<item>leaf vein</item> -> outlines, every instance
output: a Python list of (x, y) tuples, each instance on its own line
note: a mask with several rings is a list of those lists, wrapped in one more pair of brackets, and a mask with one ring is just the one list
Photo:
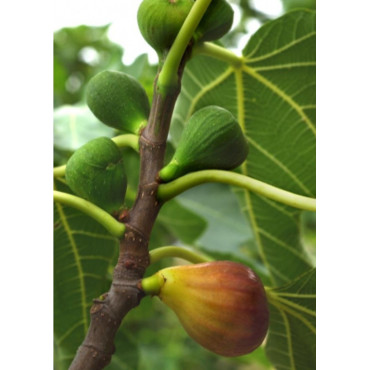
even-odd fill
[[(252, 58), (248, 56), (252, 55), (258, 50), (254, 50), (253, 53), (252, 53), (245, 57), (245, 63), (253, 63), (261, 61), (277, 55), (298, 44), (316, 35), (316, 32), (312, 32), (300, 38), (293, 40), (292, 42), (288, 43), (282, 47), (275, 49), (273, 52), (267, 53), (258, 57)], [(263, 42), (263, 38), (261, 42), (262, 43)]]
[(243, 68), (244, 72), (248, 74), (255, 79), (264, 85), (292, 107), (307, 125), (315, 136), (316, 134), (316, 129), (314, 125), (309, 118), (305, 113), (302, 108), (297, 102), (293, 100), (291, 96), (290, 96), (269, 80), (260, 74), (256, 72), (256, 70), (251, 67), (245, 65)]
[(194, 110), (196, 105), (201, 98), (202, 97), (208, 92), (212, 90), (218, 85), (220, 84), (230, 76), (234, 70), (232, 67), (228, 67), (225, 71), (224, 73), (223, 73), (206, 85), (202, 86), (202, 87), (194, 98), (189, 107), (187, 118), (186, 117), (185, 121), (190, 117)]
[(57, 208), (60, 218), (69, 240), (73, 253), (76, 265), (77, 265), (78, 277), (81, 289), (81, 301), (83, 302), (82, 309), (82, 315), (84, 327), (84, 331), (86, 332), (88, 327), (88, 322), (87, 315), (85, 307), (86, 297), (86, 289), (83, 277), (82, 267), (76, 243), (73, 237), (71, 230), (67, 221), (64, 214), (63, 207), (60, 203), (56, 202), (55, 205)]
[(291, 253), (293, 254), (306, 263), (308, 263), (308, 261), (303, 257), (301, 253), (300, 253), (293, 247), (289, 245), (280, 239), (276, 237), (275, 237), (263, 229), (261, 228), (259, 228), (259, 232), (267, 238), (269, 239), (283, 248), (287, 250)]
[(257, 71), (268, 71), (275, 70), (288, 69), (304, 67), (314, 67), (316, 66), (316, 62), (314, 61), (310, 62), (304, 62), (290, 63), (278, 65), (270, 66), (255, 67), (254, 70)]
[(275, 164), (293, 180), (304, 192), (307, 195), (311, 197), (315, 197), (314, 196), (310, 191), (303, 183), (302, 181), (298, 179), (294, 173), (286, 166), (273, 155), (266, 150), (258, 144), (253, 139), (249, 138), (249, 143), (252, 145), (259, 151), (263, 154)]

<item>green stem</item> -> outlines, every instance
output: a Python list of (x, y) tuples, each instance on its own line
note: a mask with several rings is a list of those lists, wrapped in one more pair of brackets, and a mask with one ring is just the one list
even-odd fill
[(213, 259), (207, 255), (203, 254), (196, 250), (188, 247), (168, 246), (164, 246), (150, 251), (150, 260), (151, 264), (156, 262), (163, 258), (166, 258), (170, 257), (175, 258), (181, 258), (193, 263), (201, 263), (206, 262), (213, 261)]
[(104, 228), (114, 236), (121, 238), (125, 231), (125, 225), (117, 220), (107, 212), (92, 203), (74, 195), (54, 190), (53, 193), (55, 202), (61, 203), (74, 208), (82, 212), (91, 217), (101, 224)]
[[(139, 136), (132, 134), (123, 134), (112, 138), (111, 140), (120, 148), (126, 147), (130, 147), (136, 151), (138, 152), (139, 150)], [(55, 167), (53, 170), (53, 175), (55, 178), (58, 177), (65, 177), (66, 165), (62, 165), (62, 166)]]
[(112, 138), (112, 141), (120, 148), (126, 147), (130, 147), (136, 151), (137, 153), (139, 150), (139, 137), (138, 135), (130, 134), (123, 134)]
[(195, 186), (205, 183), (212, 182), (216, 182), (228, 184), (241, 187), (271, 199), (299, 209), (312, 211), (316, 211), (316, 199), (292, 193), (257, 180), (234, 172), (218, 170), (205, 170), (187, 174), (167, 184), (162, 184), (159, 186), (157, 195), (159, 200), (166, 201)]
[(199, 23), (212, 0), (197, 0), (192, 7), (179, 32), (168, 53), (158, 78), (158, 86), (161, 92), (166, 92), (178, 86), (178, 77), (177, 72), (185, 51)]
[(66, 166), (67, 165), (61, 165), (63, 166), (54, 167), (53, 172), (53, 176), (56, 177), (63, 177), (65, 176)]
[(212, 57), (225, 62), (235, 67), (236, 68), (240, 68), (244, 63), (244, 58), (241, 56), (239, 56), (227, 49), (210, 42), (205, 42), (196, 45), (192, 51), (192, 56), (201, 54)]
[(139, 284), (139, 288), (143, 291), (146, 293), (144, 294), (158, 295), (161, 289), (165, 282), (164, 277), (159, 273), (157, 273), (149, 277), (143, 278)]

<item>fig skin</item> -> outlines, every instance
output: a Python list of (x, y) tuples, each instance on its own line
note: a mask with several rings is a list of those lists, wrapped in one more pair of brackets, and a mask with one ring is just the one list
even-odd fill
[(106, 70), (99, 73), (92, 78), (87, 85), (87, 104), (94, 115), (102, 122), (108, 126), (115, 128), (119, 130), (126, 131), (136, 134), (146, 125), (150, 109), (149, 101), (145, 91), (140, 82), (133, 77), (125, 73), (117, 71), (110, 71)]
[(138, 9), (137, 18), (139, 28), (142, 35), (149, 45), (159, 54), (161, 54), (170, 48), (176, 37), (190, 10), (194, 3), (194, 0), (143, 0)]
[(197, 111), (191, 116), (182, 133), (179, 143), (171, 160), (159, 173), (159, 177), (165, 182), (170, 181), (190, 172), (209, 169), (230, 170), (235, 168), (241, 164), (247, 157), (249, 149), (246, 138), (234, 116), (230, 112), (223, 108), (216, 106), (208, 106)]
[(217, 354), (228, 357), (233, 357), (248, 354), (261, 345), (267, 333), (269, 321), (269, 315), (268, 304), (264, 288), (258, 276), (249, 268), (239, 263), (227, 261), (217, 261), (192, 265), (170, 267), (162, 270), (157, 273), (164, 283), (159, 292), (160, 299), (174, 311), (190, 337), (207, 349)]
[(200, 22), (195, 32), (194, 38), (197, 42), (202, 41), (211, 41), (216, 40), (220, 38), (226, 34), (230, 29), (233, 23), (234, 12), (232, 8), (227, 1), (223, 0), (212, 0)]
[(75, 151), (68, 161), (66, 167), (66, 180), (67, 184), (75, 194), (95, 204), (110, 213), (113, 213), (121, 208), (123, 205), (127, 187), (127, 180), (122, 155), (115, 143), (110, 139), (106, 137), (100, 137), (90, 141)]

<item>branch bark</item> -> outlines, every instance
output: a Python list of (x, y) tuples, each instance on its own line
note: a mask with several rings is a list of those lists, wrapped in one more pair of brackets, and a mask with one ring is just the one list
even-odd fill
[(183, 57), (178, 72), (178, 85), (165, 93), (157, 86), (158, 74), (154, 84), (154, 93), (152, 107), (147, 125), (140, 136), (140, 177), (137, 198), (127, 217), (123, 220), (126, 226), (126, 231), (120, 242), (120, 251), (118, 261), (114, 270), (112, 283), (109, 291), (103, 295), (101, 299), (94, 300), (90, 313), (91, 319), (89, 329), (83, 342), (79, 348), (69, 370), (99, 370), (108, 365), (115, 350), (114, 339), (123, 319), (128, 312), (139, 304), (144, 294), (138, 289), (138, 283), (142, 278), (150, 262), (149, 257), (148, 245), (151, 231), (161, 206), (156, 195), (159, 184), (157, 174), (163, 166), (167, 138), (173, 109), (181, 87), (181, 79), (186, 61), (191, 51), (189, 46)]

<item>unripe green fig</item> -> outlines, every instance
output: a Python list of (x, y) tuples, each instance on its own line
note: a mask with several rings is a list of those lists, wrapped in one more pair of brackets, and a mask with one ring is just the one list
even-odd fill
[[(198, 264), (177, 266), (163, 269), (151, 277), (142, 280), (142, 286), (143, 290), (159, 296), (161, 300), (175, 312), (187, 333), (196, 341), (208, 350), (220, 355), (230, 357), (239, 356), (252, 352), (262, 343), (268, 330), (269, 316), (268, 304), (264, 288), (258, 276), (249, 268), (239, 263), (227, 261), (217, 261)], [(150, 279), (155, 279), (154, 284)]]
[(137, 15), (138, 24), (141, 34), (148, 43), (151, 46), (160, 54), (169, 49), (174, 41), (194, 2), (194, 0), (143, 0), (139, 7)]
[(89, 82), (87, 86), (87, 104), (92, 112), (100, 121), (109, 126), (117, 129), (138, 134), (142, 128), (146, 125), (150, 109), (149, 101), (145, 91), (141, 84), (133, 77), (125, 73), (117, 71), (103, 71), (94, 76)]
[(160, 178), (166, 182), (172, 180), (189, 172), (207, 169), (216, 169), (227, 170), (234, 169), (246, 159), (248, 152), (248, 145), (245, 137), (236, 119), (230, 112), (223, 108), (215, 106), (208, 106), (197, 111), (191, 116), (183, 131), (177, 148), (170, 162), (159, 173)]
[(75, 194), (97, 205), (110, 213), (118, 210), (123, 204), (127, 186), (127, 181), (121, 152), (113, 141), (106, 137), (100, 137), (90, 141), (78, 149), (74, 153), (67, 162), (65, 175), (67, 184)]
[(216, 40), (220, 38), (226, 34), (230, 29), (232, 25), (234, 13), (232, 8), (227, 1), (223, 0), (212, 0), (200, 22), (195, 32), (195, 36), (194, 38), (198, 41), (211, 41)]

